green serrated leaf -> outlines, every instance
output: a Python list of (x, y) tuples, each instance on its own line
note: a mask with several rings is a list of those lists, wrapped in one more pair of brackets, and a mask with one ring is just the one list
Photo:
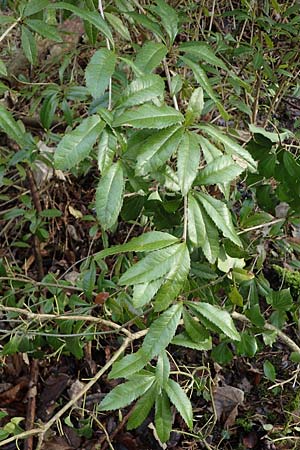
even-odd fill
[(113, 36), (109, 27), (105, 21), (100, 15), (98, 11), (87, 11), (86, 9), (82, 9), (69, 3), (65, 2), (54, 2), (52, 5), (51, 2), (48, 6), (49, 9), (64, 9), (72, 12), (84, 20), (87, 21), (96, 27), (110, 42), (114, 46)]
[(136, 399), (145, 393), (153, 384), (155, 380), (154, 376), (142, 376), (134, 378), (127, 382), (121, 384), (114, 388), (102, 401), (99, 406), (100, 411), (114, 410), (122, 408), (129, 405), (131, 403)]
[(190, 338), (190, 336), (185, 332), (178, 334), (173, 338), (172, 343), (172, 344), (201, 351), (206, 350), (204, 351), (211, 350), (212, 348), (212, 339), (210, 336), (206, 339), (201, 340), (203, 341), (196, 342)]
[(210, 263), (214, 263), (219, 255), (219, 236), (218, 231), (216, 227), (210, 218), (206, 213), (201, 206), (191, 194), (190, 194), (188, 198), (188, 235), (189, 239), (195, 247), (201, 247), (202, 250), (205, 256)]
[(169, 106), (165, 105), (161, 106), (161, 107), (150, 104), (145, 104), (133, 110), (127, 111), (115, 118), (113, 125), (114, 127), (125, 126), (131, 126), (140, 129), (158, 129), (170, 127), (170, 126), (181, 123), (183, 120), (183, 116), (180, 112)]
[(20, 146), (24, 146), (25, 137), (24, 133), (19, 125), (14, 119), (11, 113), (1, 104), (0, 105), (0, 128), (13, 140)]
[(268, 360), (266, 360), (263, 365), (264, 375), (265, 373), (266, 378), (273, 382), (275, 382), (276, 378), (276, 371), (274, 365)]
[(151, 325), (142, 345), (142, 349), (149, 359), (151, 359), (165, 349), (172, 340), (175, 334), (181, 317), (182, 309), (183, 308), (181, 303), (172, 306), (158, 317)]
[(164, 278), (160, 278), (149, 282), (141, 284), (136, 284), (133, 289), (133, 293), (132, 302), (134, 307), (136, 308), (140, 308), (144, 306), (146, 304), (150, 302), (150, 301), (155, 295), (165, 280)]
[(166, 281), (159, 290), (156, 296), (155, 301), (155, 311), (161, 311), (166, 309), (169, 305), (179, 294), (186, 280), (189, 273), (190, 267), (190, 258), (188, 249), (185, 243), (182, 243), (179, 251), (175, 255), (171, 269), (165, 276)]
[(199, 125), (199, 129), (203, 131), (218, 142), (222, 143), (224, 147), (225, 152), (230, 155), (235, 155), (241, 158), (247, 163), (248, 167), (251, 172), (255, 172), (257, 169), (257, 164), (252, 157), (249, 152), (228, 136), (224, 134), (214, 126), (204, 124), (206, 125)]
[(94, 255), (95, 261), (99, 261), (99, 260), (112, 255), (124, 252), (149, 252), (155, 250), (162, 249), (166, 247), (170, 246), (178, 242), (178, 238), (168, 233), (157, 231), (152, 231), (141, 235), (132, 239), (127, 243), (110, 247), (101, 251)]
[(21, 38), (22, 48), (26, 57), (31, 64), (34, 65), (37, 63), (37, 49), (36, 42), (34, 37), (28, 28), (23, 25), (22, 24), (21, 31)]
[(189, 305), (196, 314), (200, 315), (200, 321), (202, 316), (208, 320), (230, 338), (236, 341), (240, 341), (240, 336), (229, 313), (225, 310), (205, 302), (195, 303), (189, 303)]
[(111, 13), (105, 12), (105, 17), (110, 24), (118, 34), (126, 40), (131, 42), (131, 37), (128, 28), (127, 28), (119, 17)]
[(207, 94), (215, 103), (221, 115), (224, 119), (224, 120), (228, 120), (229, 119), (229, 115), (228, 115), (219, 99), (215, 93), (210, 83), (205, 71), (200, 65), (201, 64), (197, 64), (185, 57), (180, 57), (181, 60), (189, 66), (192, 70), (196, 79), (196, 80), (201, 86)]
[(111, 227), (116, 221), (120, 212), (123, 202), (124, 181), (124, 177), (122, 165), (120, 161), (115, 162), (117, 163), (112, 164), (106, 173), (101, 178), (96, 191), (96, 210), (97, 216), (102, 226), (105, 230)]
[(109, 375), (109, 379), (120, 378), (126, 378), (131, 375), (140, 371), (147, 363), (149, 359), (146, 356), (144, 352), (140, 349), (135, 353), (127, 355), (120, 360), (114, 363), (111, 371)]
[(156, 397), (155, 406), (155, 418), (154, 422), (156, 431), (159, 438), (162, 443), (166, 442), (169, 440), (172, 427), (172, 417), (171, 406), (167, 395), (164, 390)]
[(140, 24), (153, 33), (153, 34), (158, 36), (163, 42), (164, 40), (164, 36), (162, 31), (160, 27), (156, 21), (152, 20), (144, 14), (140, 14), (133, 12), (129, 12), (131, 13), (126, 13), (131, 17), (139, 24)]
[(30, 0), (26, 2), (26, 5), (23, 14), (24, 17), (27, 17), (35, 14), (41, 11), (49, 5), (49, 0)]
[(171, 379), (169, 379), (165, 389), (170, 400), (175, 406), (189, 428), (192, 429), (193, 427), (193, 415), (191, 402), (183, 390), (178, 383)]
[(146, 74), (151, 73), (160, 63), (167, 53), (167, 49), (165, 45), (161, 43), (150, 42), (146, 42), (143, 46), (138, 52), (135, 60), (135, 64), (140, 70)]
[(119, 100), (117, 106), (119, 107), (126, 108), (142, 104), (163, 95), (164, 91), (164, 81), (160, 76), (151, 74), (141, 76), (132, 81), (123, 94)]
[(128, 285), (144, 283), (163, 277), (167, 273), (171, 270), (173, 264), (178, 254), (181, 250), (184, 244), (175, 244), (159, 250), (154, 251), (141, 260), (136, 264), (127, 270), (121, 277), (119, 281), (119, 285)]
[(178, 149), (177, 168), (179, 184), (181, 188), (182, 195), (186, 195), (190, 189), (196, 177), (198, 171), (200, 160), (200, 150), (198, 141), (197, 137), (194, 133), (187, 131), (183, 136), (183, 137), (179, 144)]
[(179, 17), (175, 9), (169, 5), (163, 0), (155, 0), (156, 6), (153, 7), (153, 9), (157, 15), (158, 15), (165, 30), (168, 35), (171, 45), (174, 41), (178, 32)]
[(210, 336), (207, 330), (197, 321), (190, 315), (188, 311), (184, 310), (183, 317), (185, 329), (187, 334), (195, 343), (206, 342), (210, 337)]
[(159, 355), (158, 357), (155, 375), (156, 379), (156, 383), (159, 388), (161, 389), (165, 387), (167, 383), (170, 373), (170, 365), (168, 357), (166, 351), (162, 351)]
[(229, 182), (237, 177), (244, 171), (244, 167), (240, 166), (236, 161), (235, 163), (230, 156), (220, 156), (219, 158), (215, 159), (211, 162), (203, 169), (199, 173), (195, 181), (195, 185), (205, 185), (221, 183)]
[(41, 20), (35, 19), (29, 19), (25, 22), (27, 26), (28, 26), (35, 32), (48, 39), (52, 40), (56, 42), (63, 42), (63, 40), (60, 34), (55, 26), (52, 26), (48, 24)]
[(214, 51), (211, 46), (203, 42), (189, 41), (191, 42), (185, 42), (179, 45), (179, 50), (192, 55), (200, 60), (204, 62), (221, 68), (227, 71), (229, 71), (225, 64), (220, 58), (216, 56)]
[(115, 136), (108, 130), (104, 129), (100, 137), (98, 147), (98, 167), (102, 175), (111, 167), (115, 153), (117, 145), (117, 140)]
[(108, 86), (109, 81), (113, 74), (115, 69), (116, 60), (116, 56), (114, 52), (105, 48), (103, 48), (95, 52), (87, 66), (85, 72), (85, 76), (86, 84), (87, 88), (90, 93), (95, 99), (101, 97), (105, 91)]
[(160, 131), (148, 137), (141, 145), (139, 149), (139, 154), (137, 158), (136, 171), (138, 175), (147, 175), (149, 172), (154, 171), (161, 167), (171, 156), (176, 150), (182, 138), (184, 128), (175, 126), (176, 127), (170, 127)]
[(0, 75), (3, 76), (7, 76), (7, 70), (5, 65), (3, 61), (0, 58)]
[(195, 195), (200, 204), (202, 205), (208, 215), (219, 229), (221, 230), (225, 237), (229, 238), (233, 242), (242, 248), (242, 244), (234, 228), (230, 212), (225, 204), (221, 201), (209, 195), (202, 192), (197, 192)]
[(79, 126), (69, 133), (66, 134), (60, 142), (56, 150), (54, 157), (55, 165), (57, 169), (66, 170), (73, 168), (84, 159), (88, 156), (99, 135), (103, 129), (105, 124), (101, 120), (98, 115), (94, 115), (82, 120)]
[(203, 91), (202, 87), (197, 87), (193, 92), (189, 101), (187, 112), (190, 112), (194, 117), (194, 119), (198, 119), (201, 116), (204, 105)]
[(129, 418), (127, 425), (127, 429), (130, 430), (136, 428), (142, 424), (147, 417), (151, 410), (154, 404), (156, 396), (156, 391), (157, 389), (155, 384), (153, 384), (142, 397), (138, 400), (132, 413)]
[(55, 112), (58, 105), (57, 93), (54, 94), (45, 98), (42, 106), (40, 112), (40, 119), (42, 124), (45, 129), (49, 129), (54, 119)]

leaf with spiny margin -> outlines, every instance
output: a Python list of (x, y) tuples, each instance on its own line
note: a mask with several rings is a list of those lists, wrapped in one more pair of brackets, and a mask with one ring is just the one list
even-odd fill
[(228, 71), (228, 69), (224, 62), (220, 58), (216, 56), (214, 51), (211, 46), (203, 42), (189, 41), (191, 42), (185, 42), (179, 45), (179, 50), (193, 56), (204, 62), (221, 68)]
[(149, 282), (141, 284), (138, 284), (134, 285), (133, 292), (132, 302), (134, 307), (136, 308), (140, 308), (149, 302), (155, 295), (165, 280), (164, 278), (160, 278)]
[(93, 115), (84, 119), (77, 127), (69, 133), (66, 133), (58, 145), (54, 155), (55, 168), (63, 170), (68, 170), (74, 167), (87, 157), (91, 151), (93, 146), (103, 129), (105, 124), (98, 115)]
[(101, 402), (99, 406), (100, 411), (114, 410), (123, 408), (131, 403), (136, 399), (145, 393), (153, 384), (155, 380), (155, 376), (139, 376), (117, 386), (113, 390), (109, 392)]
[(113, 127), (126, 126), (131, 126), (140, 129), (158, 129), (170, 127), (170, 126), (181, 123), (183, 120), (183, 115), (178, 111), (171, 107), (166, 105), (162, 106), (157, 106), (150, 104), (145, 104), (132, 110), (126, 111), (120, 115), (116, 117), (113, 123)]
[(204, 90), (207, 94), (215, 103), (221, 115), (224, 119), (224, 120), (228, 120), (229, 119), (229, 115), (228, 115), (219, 99), (215, 93), (204, 70), (200, 65), (201, 64), (197, 64), (185, 57), (180, 57), (181, 60), (189, 66), (192, 70), (194, 74), (196, 80)]
[(197, 127), (206, 133), (210, 137), (219, 142), (223, 144), (225, 152), (230, 155), (236, 155), (243, 159), (247, 163), (248, 167), (251, 172), (255, 172), (257, 169), (257, 164), (252, 157), (248, 151), (244, 149), (244, 148), (231, 138), (223, 133), (215, 127), (210, 125), (202, 125), (202, 124)]
[(183, 390), (178, 383), (171, 379), (169, 379), (165, 389), (170, 400), (174, 405), (182, 417), (189, 428), (192, 429), (193, 425), (193, 415), (191, 402)]
[(164, 248), (174, 244), (180, 240), (178, 238), (168, 233), (157, 231), (152, 231), (150, 232), (144, 233), (137, 237), (133, 238), (128, 242), (124, 244), (117, 245), (103, 250), (94, 255), (95, 262), (108, 256), (114, 255), (119, 253), (130, 252), (148, 252)]
[(144, 75), (133, 80), (127, 88), (126, 88), (124, 93), (119, 100), (117, 104), (117, 108), (126, 108), (142, 104), (163, 95), (164, 91), (164, 82), (162, 78), (157, 75), (152, 74), (148, 75)]
[(167, 347), (172, 340), (175, 334), (180, 321), (181, 316), (183, 307), (181, 303), (179, 303), (172, 306), (158, 317), (150, 326), (149, 330), (144, 340), (141, 348), (150, 360), (151, 359), (158, 354)]
[(172, 427), (172, 414), (171, 407), (168, 396), (164, 390), (156, 397), (155, 406), (155, 420), (154, 418), (155, 427), (158, 437), (162, 443), (166, 442), (169, 440)]
[(116, 56), (114, 52), (105, 48), (103, 48), (95, 52), (87, 66), (85, 70), (85, 74), (86, 86), (90, 94), (96, 99), (102, 96), (108, 86), (109, 81), (113, 74), (115, 69), (116, 60)]
[(114, 363), (108, 377), (109, 379), (120, 378), (126, 378), (138, 372), (147, 364), (149, 360), (143, 351), (140, 349), (135, 353), (127, 355), (120, 360)]
[(188, 237), (192, 244), (196, 247), (201, 247), (204, 254), (208, 261), (213, 264), (216, 260), (219, 254), (219, 236), (217, 228), (209, 217), (205, 212), (201, 206), (191, 194), (188, 197)]
[(188, 131), (183, 135), (183, 137), (179, 144), (178, 149), (177, 168), (179, 184), (181, 188), (182, 195), (186, 196), (190, 189), (195, 179), (197, 174), (200, 161), (200, 149), (198, 141), (196, 134)]
[(175, 257), (170, 271), (166, 275), (166, 281), (159, 290), (155, 298), (155, 311), (161, 311), (166, 309), (169, 305), (179, 294), (183, 287), (189, 273), (190, 267), (190, 258), (188, 249), (185, 243), (182, 243), (181, 246), (180, 251), (178, 251)]
[(157, 250), (149, 254), (127, 270), (121, 277), (119, 281), (119, 285), (130, 285), (144, 283), (155, 280), (162, 277), (170, 271), (178, 254), (181, 251), (183, 243), (169, 246), (169, 247)]
[(231, 156), (220, 156), (220, 157), (207, 164), (205, 168), (200, 171), (195, 180), (194, 184), (199, 185), (208, 185), (222, 183), (230, 182), (241, 174), (245, 169), (232, 160)]
[(143, 396), (139, 398), (132, 413), (129, 418), (127, 425), (127, 429), (130, 430), (136, 428), (142, 424), (147, 417), (151, 410), (153, 406), (155, 401), (157, 388), (154, 383), (146, 392)]
[(147, 175), (149, 172), (154, 171), (165, 164), (166, 162), (176, 150), (182, 138), (183, 132), (183, 127), (173, 126), (157, 132), (149, 137), (142, 143), (140, 147), (136, 165), (136, 173), (139, 175)]
[(120, 161), (118, 161), (111, 166), (106, 173), (101, 178), (96, 191), (96, 213), (101, 225), (105, 230), (113, 226), (117, 219), (121, 209), (123, 201), (124, 181), (124, 177), (122, 165)]
[(221, 201), (209, 195), (202, 192), (196, 192), (195, 195), (197, 199), (203, 207), (208, 215), (219, 229), (221, 230), (225, 237), (229, 238), (232, 242), (241, 247), (243, 246), (239, 238), (233, 225), (231, 215), (229, 210), (225, 204)]
[(166, 46), (162, 43), (150, 42), (146, 42), (143, 47), (138, 50), (137, 55), (135, 61), (135, 65), (142, 71), (147, 74), (151, 72), (159, 65), (162, 60), (166, 55), (168, 51)]
[(13, 116), (1, 103), (0, 105), (0, 128), (13, 140), (20, 146), (24, 146), (25, 135), (18, 123), (14, 120)]
[(208, 303), (202, 302), (197, 303), (195, 302), (188, 302), (188, 304), (194, 312), (199, 317), (200, 321), (202, 316), (223, 332), (227, 336), (232, 339), (236, 341), (240, 341), (240, 336), (229, 313), (224, 309), (215, 306)]

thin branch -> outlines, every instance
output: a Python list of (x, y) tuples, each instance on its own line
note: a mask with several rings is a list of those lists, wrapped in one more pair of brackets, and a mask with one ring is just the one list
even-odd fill
[(20, 22), (21, 18), (20, 16), (14, 23), (10, 25), (6, 31), (2, 34), (0, 38), (0, 42), (5, 39), (5, 38), (13, 29), (19, 22)]
[[(163, 62), (164, 68), (167, 80), (168, 88), (171, 95), (172, 95), (172, 88), (170, 72), (168, 66), (166, 59), (165, 57), (163, 60)], [(174, 108), (178, 111), (179, 109), (177, 100), (176, 95), (173, 95), (172, 98), (174, 106)]]
[(124, 342), (114, 354), (112, 357), (97, 373), (83, 388), (80, 392), (60, 409), (45, 425), (39, 428), (35, 428), (21, 433), (4, 440), (0, 442), (0, 447), (1, 447), (15, 441), (28, 438), (29, 436), (38, 435), (42, 436), (60, 419), (62, 415), (75, 405), (93, 386), (101, 377), (112, 365), (132, 342), (137, 339), (141, 338), (147, 334), (148, 330), (143, 330), (136, 333), (130, 335), (130, 337), (125, 338)]
[[(271, 331), (276, 332), (277, 335), (279, 339), (289, 347), (292, 351), (300, 354), (300, 347), (282, 331), (273, 325), (266, 322), (264, 325), (264, 328)], [(251, 322), (247, 317), (242, 314), (235, 312), (234, 311), (231, 315), (233, 319), (235, 319), (241, 321), (245, 323), (250, 323), (251, 325)]]

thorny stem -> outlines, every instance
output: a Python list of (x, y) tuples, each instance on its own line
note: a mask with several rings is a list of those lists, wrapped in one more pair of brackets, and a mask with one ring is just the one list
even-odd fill
[[(112, 106), (112, 79), (110, 76), (109, 83), (109, 87), (108, 96), (109, 94), (108, 103), (108, 110), (111, 110)], [(103, 7), (102, 0), (98, 0), (98, 8), (101, 16), (104, 21), (105, 19)], [(108, 38), (106, 38), (106, 45), (108, 50), (110, 50), (110, 43)]]

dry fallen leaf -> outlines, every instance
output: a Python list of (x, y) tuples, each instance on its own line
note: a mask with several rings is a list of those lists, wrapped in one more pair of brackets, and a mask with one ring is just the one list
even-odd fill
[(228, 428), (234, 424), (236, 417), (238, 413), (238, 406), (242, 404), (244, 400), (244, 392), (240, 389), (230, 386), (226, 385), (226, 386), (217, 387), (214, 391), (213, 398), (217, 415), (218, 420), (221, 420), (225, 422), (224, 424), (225, 428)]

